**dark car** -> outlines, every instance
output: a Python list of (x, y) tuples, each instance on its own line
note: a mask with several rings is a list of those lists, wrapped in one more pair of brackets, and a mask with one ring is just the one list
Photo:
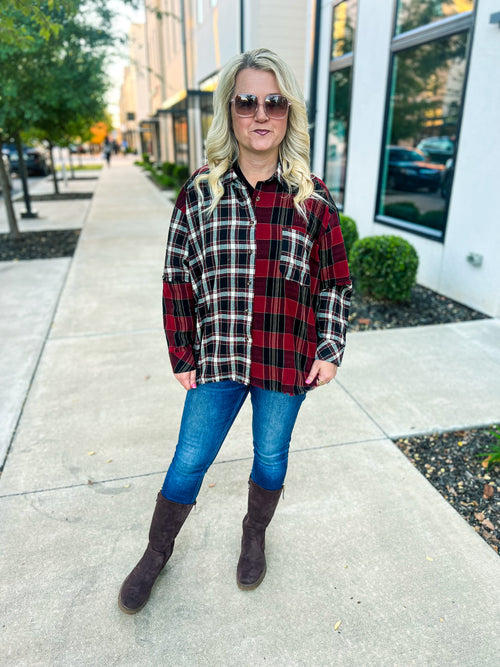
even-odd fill
[[(32, 148), (26, 148), (23, 152), (24, 159), (28, 176), (46, 176), (50, 173), (50, 169), (46, 155), (43, 150)], [(17, 152), (11, 152), (9, 157), (11, 166), (12, 173), (20, 174), (19, 156)]]
[(399, 147), (388, 147), (388, 166), (387, 187), (390, 189), (413, 190), (421, 188), (425, 188), (432, 192), (437, 191), (441, 184), (441, 179), (444, 166), (436, 163), (430, 162), (428, 157), (422, 152), (416, 149), (410, 149)]

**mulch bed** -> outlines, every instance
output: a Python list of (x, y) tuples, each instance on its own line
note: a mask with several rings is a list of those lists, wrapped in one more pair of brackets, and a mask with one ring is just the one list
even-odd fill
[(94, 196), (92, 192), (69, 192), (67, 193), (59, 193), (32, 195), (30, 197), (31, 201), (63, 201), (77, 199), (79, 200), (90, 199)]
[[(484, 453), (489, 451), (498, 441), (491, 433), (493, 428), (484, 428), (399, 439), (395, 443), (399, 448), (440, 493), (481, 536), (499, 554), (500, 541), (500, 464), (490, 465), (489, 470), (481, 464), (485, 458)], [(499, 430), (498, 424), (495, 428)]]
[(66, 229), (64, 230), (56, 230), (23, 232), (20, 240), (13, 239), (9, 234), (0, 234), (0, 261), (24, 260), (39, 259), (51, 259), (61, 257), (73, 256), (81, 230), (79, 229)]
[(400, 327), (405, 327), (458, 322), (488, 318), (488, 316), (430, 290), (420, 285), (416, 285), (412, 290), (410, 302), (398, 304), (373, 300), (357, 293), (355, 289), (353, 294), (349, 322), (349, 331), (379, 330)]

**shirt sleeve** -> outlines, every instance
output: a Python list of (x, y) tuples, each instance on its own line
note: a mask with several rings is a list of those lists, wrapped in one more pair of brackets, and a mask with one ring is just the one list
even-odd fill
[(176, 203), (170, 224), (166, 250), (163, 278), (163, 321), (170, 359), (174, 373), (180, 373), (192, 370), (196, 368), (193, 350), (193, 345), (195, 337), (195, 301), (188, 268), (189, 244), (185, 211), (185, 192), (182, 190)]
[(352, 285), (349, 273), (348, 263), (337, 211), (332, 199), (326, 208), (319, 238), (320, 288), (318, 307), (316, 314), (316, 325), (318, 340), (316, 358), (340, 365), (344, 352), (348, 319), (352, 290)]

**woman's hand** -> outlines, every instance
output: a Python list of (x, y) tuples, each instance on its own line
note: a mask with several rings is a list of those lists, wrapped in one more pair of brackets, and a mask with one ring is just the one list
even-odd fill
[(196, 388), (196, 370), (192, 370), (187, 372), (174, 374), (175, 377), (186, 390), (188, 390), (192, 388)]
[(334, 363), (316, 359), (313, 363), (310, 373), (306, 379), (306, 383), (310, 384), (315, 381), (317, 386), (328, 384), (336, 375), (338, 367)]

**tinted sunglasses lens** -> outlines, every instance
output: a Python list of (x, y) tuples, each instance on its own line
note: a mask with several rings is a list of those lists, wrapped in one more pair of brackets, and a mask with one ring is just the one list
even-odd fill
[(257, 100), (256, 96), (252, 95), (236, 95), (234, 99), (234, 105), (236, 113), (240, 116), (245, 117), (254, 115), (257, 109)]
[(271, 118), (277, 119), (284, 118), (288, 112), (288, 108), (289, 104), (287, 98), (281, 95), (268, 95), (265, 100), (265, 107), (267, 115)]

